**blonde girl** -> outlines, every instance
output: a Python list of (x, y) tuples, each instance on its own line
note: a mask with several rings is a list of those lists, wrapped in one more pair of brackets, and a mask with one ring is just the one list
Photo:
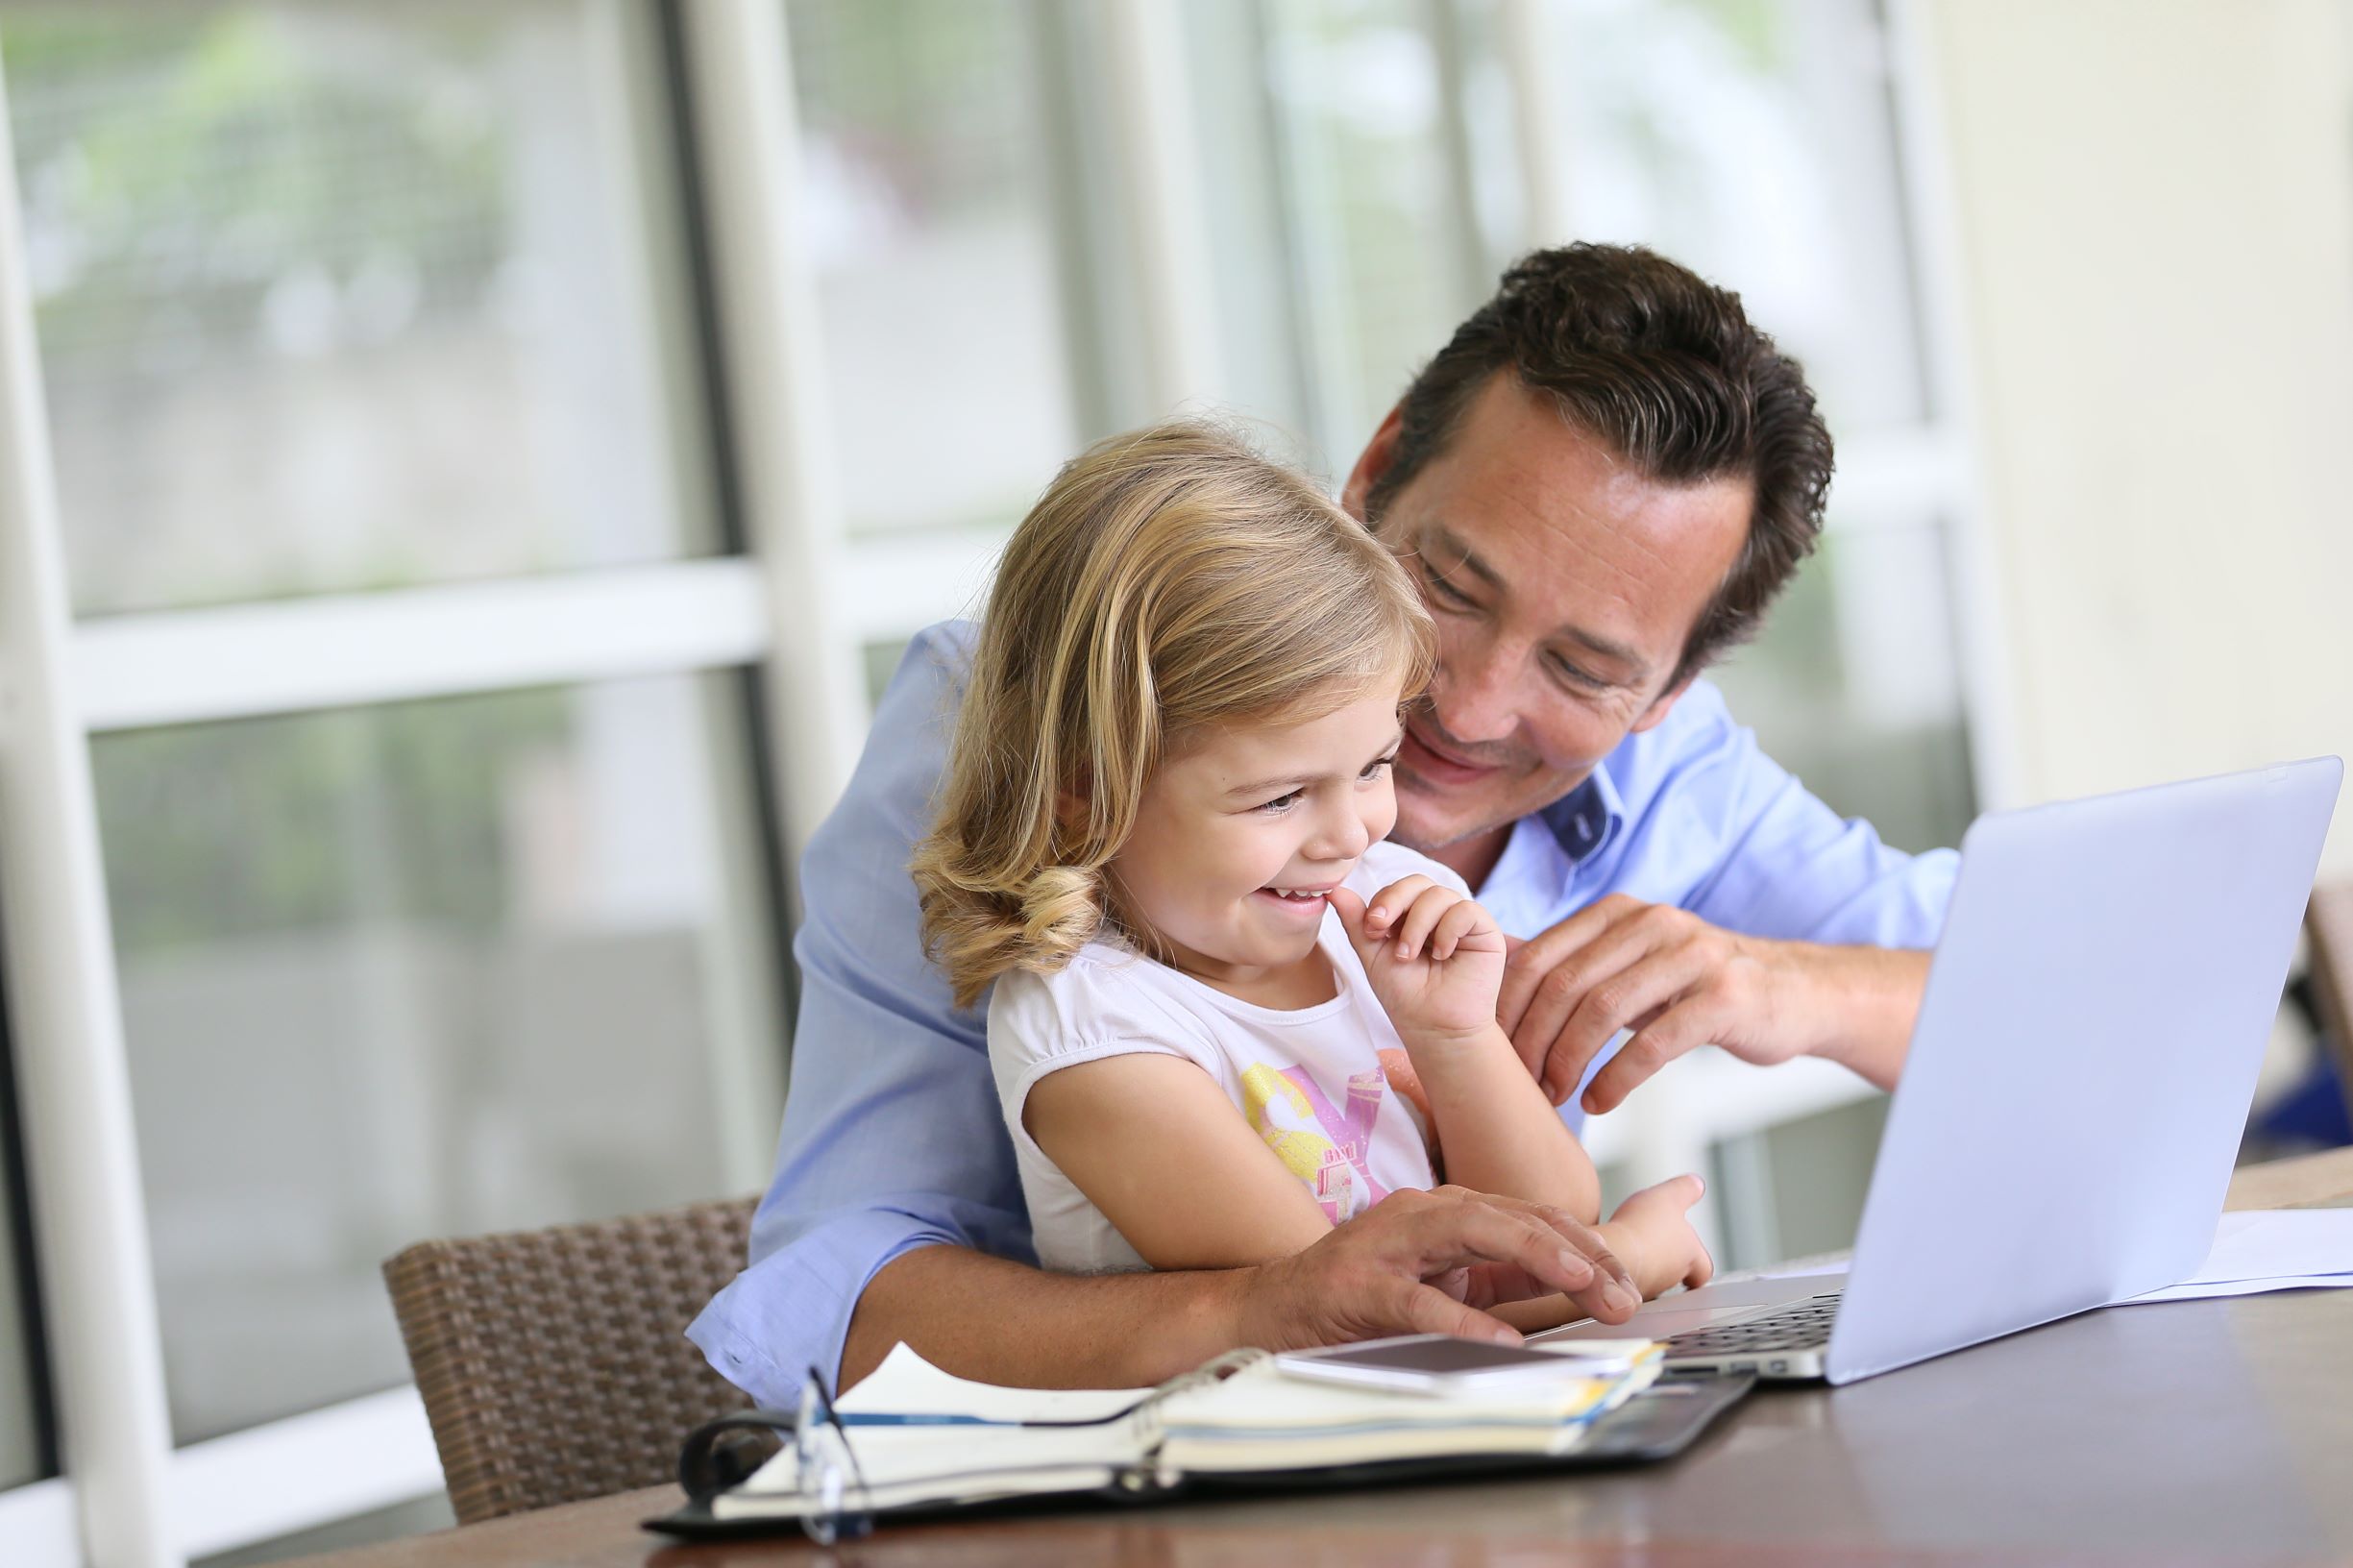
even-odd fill
[[(1107, 440), (1068, 464), (1016, 533), (998, 573), (962, 704), (935, 827), (914, 857), (927, 947), (965, 1006), (993, 985), (988, 1043), (1042, 1265), (1066, 1271), (1240, 1266), (1292, 1254), (1390, 1191), (1446, 1181), (1596, 1217), (1599, 1187), (1590, 1163), (1495, 1021), (1506, 939), (1452, 871), (1385, 839), (1396, 816), (1390, 775), (1403, 709), (1432, 674), (1434, 631), (1409, 577), (1371, 534), (1306, 482), (1213, 427), (1179, 422)], [(1632, 1198), (1602, 1233), (1646, 1294), (1707, 1276), (1709, 1262), (1683, 1215), (1699, 1186), (1685, 1178)], [(1563, 1312), (1555, 1297), (1510, 1314), (1522, 1327)]]

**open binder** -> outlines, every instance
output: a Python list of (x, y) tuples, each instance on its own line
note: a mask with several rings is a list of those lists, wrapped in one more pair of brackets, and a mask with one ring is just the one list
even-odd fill
[[(1263, 1352), (1240, 1351), (1155, 1389), (1050, 1391), (1005, 1388), (951, 1377), (900, 1344), (877, 1371), (839, 1402), (838, 1418), (857, 1459), (867, 1508), (877, 1522), (1027, 1506), (1164, 1502), (1182, 1496), (1333, 1486), (1646, 1461), (1677, 1454), (1751, 1387), (1752, 1378), (1660, 1379), (1660, 1347), (1636, 1341), (1595, 1375), (1467, 1394), (1436, 1396), (1309, 1383), (1280, 1374)], [(682, 1536), (789, 1531), (816, 1507), (792, 1442), (747, 1477), (728, 1475), (722, 1458), (729, 1434), (762, 1427), (789, 1433), (797, 1418), (789, 1412), (749, 1411), (708, 1424), (690, 1438), (679, 1467), (690, 1504), (648, 1527)]]

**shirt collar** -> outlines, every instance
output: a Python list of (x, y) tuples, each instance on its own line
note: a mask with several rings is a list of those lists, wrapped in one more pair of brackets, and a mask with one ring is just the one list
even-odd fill
[(1538, 813), (1572, 862), (1581, 864), (1604, 850), (1619, 833), (1624, 820), (1623, 802), (1604, 767), (1597, 767), (1582, 783)]

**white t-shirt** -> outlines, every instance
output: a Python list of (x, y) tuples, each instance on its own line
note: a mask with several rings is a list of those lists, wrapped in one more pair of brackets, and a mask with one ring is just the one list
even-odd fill
[[(1388, 1086), (1382, 1055), (1404, 1050), (1336, 914), (1328, 910), (1317, 937), (1337, 979), (1338, 995), (1314, 1007), (1287, 1012), (1245, 1002), (1110, 940), (1091, 943), (1055, 973), (1012, 972), (997, 980), (989, 1013), (989, 1051), (1004, 1115), (1011, 1133), (1041, 1265), (1063, 1272), (1121, 1272), (1149, 1266), (1105, 1216), (1041, 1149), (1023, 1127), (1023, 1108), (1032, 1087), (1056, 1069), (1118, 1055), (1150, 1052), (1191, 1060), (1215, 1079), (1241, 1114), (1305, 1185), (1336, 1225), (1399, 1188), (1430, 1188), (1434, 1171), (1419, 1114)], [(1372, 845), (1344, 884), (1363, 898), (1416, 871), (1463, 892), (1457, 874), (1402, 845)]]

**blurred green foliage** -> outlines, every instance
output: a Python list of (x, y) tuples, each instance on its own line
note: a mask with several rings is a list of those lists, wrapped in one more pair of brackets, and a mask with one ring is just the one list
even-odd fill
[(566, 692), (548, 689), (110, 734), (95, 740), (93, 766), (116, 941), (126, 954), (305, 928), (401, 920), (486, 933), (505, 920), (512, 872), (506, 831), (517, 772), (541, 756), (560, 761), (571, 733)]
[(36, 266), (37, 313), (50, 374), (70, 376), (191, 334), (207, 345), (250, 339), (261, 297), (298, 268), (347, 276), (364, 266), (397, 266), (417, 280), (423, 306), (472, 300), (502, 255), (505, 153), (493, 80), (501, 36), (495, 20), (439, 7), (404, 7), (393, 27), (351, 6), (116, 8), (50, 5), (11, 8), (0, 21), (0, 61), (9, 74), (12, 131)]

